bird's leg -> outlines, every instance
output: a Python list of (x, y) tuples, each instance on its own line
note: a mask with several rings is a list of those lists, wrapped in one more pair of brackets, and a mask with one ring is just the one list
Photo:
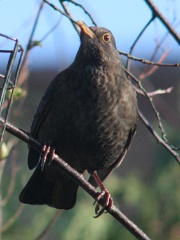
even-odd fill
[(98, 218), (100, 216), (104, 213), (105, 209), (111, 210), (111, 209), (113, 205), (113, 200), (109, 192), (105, 187), (97, 174), (97, 172), (93, 172), (92, 177), (93, 175), (93, 177), (97, 183), (101, 190), (101, 191), (98, 196), (97, 195), (96, 201), (98, 201), (103, 197), (105, 198), (105, 202), (103, 207), (100, 211), (100, 206), (98, 202), (95, 208), (95, 212), (96, 216), (93, 218)]
[(46, 163), (48, 158), (48, 164), (50, 164), (54, 157), (55, 149), (50, 147), (49, 145), (43, 145), (42, 151), (41, 162), (41, 168), (42, 172), (44, 169), (44, 167)]

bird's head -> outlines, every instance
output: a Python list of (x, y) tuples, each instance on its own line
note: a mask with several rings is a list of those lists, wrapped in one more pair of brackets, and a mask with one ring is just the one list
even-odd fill
[(120, 62), (120, 57), (116, 47), (116, 45), (114, 37), (110, 30), (106, 29), (107, 28), (95, 27), (89, 27), (84, 23), (82, 21), (78, 21), (77, 23), (81, 30), (80, 36), (81, 44), (77, 55), (80, 59), (82, 58), (84, 62), (89, 62), (93, 65), (94, 64), (101, 64), (106, 62), (109, 64), (112, 62)]

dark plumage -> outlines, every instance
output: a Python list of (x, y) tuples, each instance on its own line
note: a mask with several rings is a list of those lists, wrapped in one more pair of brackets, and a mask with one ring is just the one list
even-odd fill
[[(49, 86), (38, 107), (31, 129), (31, 135), (36, 139), (43, 144), (47, 144), (54, 148), (56, 153), (74, 168), (81, 173), (88, 169), (90, 175), (96, 170), (99, 177), (102, 181), (108, 176), (110, 172), (120, 164), (129, 146), (135, 132), (137, 119), (137, 106), (136, 95), (130, 82), (125, 75), (119, 54), (117, 50), (114, 38), (111, 32), (105, 28), (93, 27), (89, 28), (79, 20), (78, 24), (81, 29), (81, 44), (75, 59), (73, 63), (65, 70), (58, 74)], [(60, 209), (71, 209), (75, 204), (78, 185), (74, 182), (53, 164), (47, 165), (46, 163), (43, 171), (41, 171), (40, 154), (30, 147), (28, 158), (28, 165), (30, 169), (36, 168), (28, 183), (22, 191), (19, 198), (21, 202), (31, 204), (46, 204), (52, 207)], [(94, 186), (98, 186), (91, 176), (89, 180)]]

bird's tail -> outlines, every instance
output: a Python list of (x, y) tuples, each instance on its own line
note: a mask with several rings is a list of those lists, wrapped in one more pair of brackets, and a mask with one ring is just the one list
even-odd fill
[(41, 169), (40, 164), (36, 169), (26, 185), (20, 194), (19, 198), (20, 202), (27, 204), (36, 205), (43, 205), (45, 204), (58, 209), (67, 209), (65, 210), (71, 209), (75, 205), (78, 186), (77, 184), (65, 175), (63, 173), (58, 175), (58, 181), (51, 181), (54, 179), (49, 178), (46, 172), (45, 171), (41, 171)]

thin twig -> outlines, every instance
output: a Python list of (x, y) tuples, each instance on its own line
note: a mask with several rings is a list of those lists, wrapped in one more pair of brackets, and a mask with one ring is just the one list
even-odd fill
[(21, 66), (20, 75), (18, 83), (19, 84), (21, 85), (23, 80), (20, 79), (25, 79), (21, 77), (21, 74), (25, 73), (24, 72), (25, 67), (26, 65), (27, 59), (29, 55), (29, 51), (31, 48), (32, 41), (37, 25), (40, 15), (44, 5), (44, 2), (42, 1), (37, 14), (33, 27), (33, 28), (30, 35), (29, 40), (27, 44), (26, 48), (24, 52), (24, 56), (22, 65)]
[(7, 190), (6, 196), (2, 199), (0, 203), (0, 207), (2, 207), (6, 205), (12, 195), (13, 192), (15, 187), (17, 172), (17, 167), (13, 166), (10, 176), (11, 180), (10, 178), (10, 182), (9, 186)]
[[(159, 67), (160, 66), (155, 65), (151, 67), (150, 70), (143, 72), (145, 73), (142, 72), (139, 76), (139, 80), (142, 80), (152, 75)], [(162, 53), (162, 55), (158, 61), (158, 63), (162, 63), (167, 56), (168, 54), (167, 50), (166, 53), (165, 51), (163, 55)]]
[(2, 233), (6, 231), (8, 228), (9, 230), (9, 228), (18, 218), (22, 212), (24, 208), (24, 206), (25, 205), (21, 204), (20, 205), (16, 212), (15, 213), (4, 225), (0, 226), (0, 233)]
[(135, 61), (138, 61), (144, 64), (152, 65), (156, 65), (162, 67), (180, 67), (180, 63), (172, 63), (174, 64), (166, 63), (159, 63), (147, 60), (140, 58), (135, 57), (127, 53), (120, 51), (119, 52), (120, 54), (125, 56)]
[(172, 149), (172, 146), (171, 146), (164, 141), (155, 130), (154, 128), (143, 114), (138, 108), (138, 114), (140, 118), (145, 125), (149, 130), (153, 136), (157, 139), (158, 143), (159, 143), (165, 147), (175, 158), (178, 164), (180, 164), (180, 157), (178, 153)]
[(71, 22), (74, 28), (77, 33), (78, 35), (79, 33), (79, 28), (78, 28), (75, 20), (73, 19), (66, 6), (62, 0), (59, 0), (60, 3), (67, 16)]
[[(163, 43), (169, 34), (169, 32), (167, 32), (164, 37), (163, 37), (159, 43), (158, 42), (157, 40), (156, 42), (156, 46), (153, 53), (152, 54), (152, 55), (149, 61), (153, 62), (152, 61), (154, 60), (158, 53), (158, 50), (161, 49)], [(141, 74), (145, 76), (146, 76), (146, 75), (148, 71), (147, 68), (148, 70), (148, 66), (146, 66), (142, 72)], [(166, 57), (169, 51), (165, 50), (167, 51), (164, 51), (163, 55), (161, 56), (165, 56)], [(162, 57), (161, 58), (157, 63), (161, 63), (164, 61), (165, 57), (163, 60), (163, 57)], [(150, 75), (153, 71), (153, 70), (152, 68), (150, 71)], [(156, 65), (155, 64), (153, 68), (155, 67), (159, 67)]]
[(144, 94), (147, 98), (149, 101), (156, 116), (158, 121), (158, 124), (162, 134), (162, 137), (167, 144), (169, 144), (167, 139), (166, 137), (166, 133), (164, 129), (163, 125), (161, 121), (160, 115), (157, 109), (156, 108), (155, 103), (154, 105), (153, 99), (152, 97), (148, 95), (146, 91), (142, 85), (141, 81), (138, 81), (138, 84), (140, 88), (144, 93)]
[[(86, 191), (86, 192), (93, 197), (96, 201), (99, 194), (93, 186), (88, 182), (84, 179), (83, 174), (79, 173), (68, 164), (59, 157), (58, 155), (54, 154), (54, 158), (51, 164), (55, 164), (57, 166), (74, 181)], [(117, 208), (113, 205), (112, 209), (108, 212), (119, 222), (128, 230), (138, 239), (145, 240), (150, 240), (150, 238), (139, 228), (131, 221)], [(41, 144), (30, 136), (20, 129), (7, 122), (6, 123), (6, 131), (17, 137), (28, 144), (29, 145), (35, 149), (40, 152), (42, 151), (42, 144)], [(105, 202), (105, 198), (101, 198), (98, 202), (100, 205), (104, 206)], [(5, 123), (4, 118), (0, 118), (0, 122), (3, 126)]]
[(159, 89), (152, 92), (148, 92), (147, 95), (151, 97), (152, 97), (163, 94), (171, 93), (173, 89), (173, 87), (170, 87), (166, 89)]
[(143, 121), (147, 127), (153, 135), (158, 141), (161, 144), (175, 157), (176, 161), (180, 164), (180, 157), (178, 153), (175, 151), (177, 151), (180, 149), (168, 144), (168, 141), (167, 141), (165, 132), (163, 127), (161, 121), (159, 114), (155, 107), (151, 96), (148, 96), (148, 94), (142, 86), (141, 82), (131, 73), (124, 68), (125, 72), (136, 82), (144, 94), (148, 99), (149, 100), (156, 115), (158, 120), (158, 124), (162, 133), (162, 139), (154, 129), (147, 119)]
[(55, 6), (55, 5), (51, 3), (47, 0), (43, 0), (43, 1), (53, 8), (55, 10), (59, 12), (64, 16), (68, 18), (74, 23), (76, 24), (76, 21), (71, 18), (72, 17), (68, 15), (59, 8)]
[(61, 17), (63, 16), (60, 16), (60, 18), (54, 26), (43, 36), (39, 42), (41, 43), (54, 31), (58, 26), (62, 18)]
[(56, 222), (63, 211), (64, 210), (60, 210), (56, 212), (54, 216), (48, 224), (47, 226), (42, 232), (36, 239), (37, 240), (41, 240), (45, 238), (45, 237)]
[(44, 2), (42, 1), (37, 14), (34, 25), (33, 24), (33, 28), (28, 42), (25, 54), (25, 58), (28, 51), (29, 50), (30, 50), (32, 46), (31, 47), (33, 36), (34, 34), (38, 23), (41, 12), (44, 6)]
[[(154, 19), (154, 16), (152, 16), (152, 17), (147, 23), (138, 35), (131, 47), (130, 50), (129, 54), (131, 55), (134, 48), (136, 44), (146, 29)], [(131, 58), (128, 58), (127, 65), (127, 67), (126, 67), (128, 71), (130, 68), (130, 63), (129, 59)]]
[(179, 45), (180, 43), (180, 36), (171, 25), (167, 20), (162, 14), (153, 2), (152, 0), (144, 0), (150, 8), (152, 11), (154, 16), (159, 18), (159, 19), (164, 25), (168, 30), (177, 42)]
[[(64, 12), (53, 4), (48, 1), (49, 0), (44, 0), (44, 2), (45, 2), (55, 10), (59, 12), (63, 15), (67, 17), (71, 22), (74, 28), (79, 35), (79, 28), (77, 26), (76, 22), (71, 15), (68, 10), (64, 3), (64, 1), (59, 0), (60, 3), (64, 11)], [(91, 20), (93, 24), (93, 25), (97, 26), (97, 25), (93, 19), (91, 15), (83, 6), (83, 5), (80, 4), (75, 2), (76, 1), (72, 1), (70, 2), (76, 6), (80, 7), (84, 11), (86, 15), (88, 15)]]
[(30, 51), (32, 47), (32, 40), (38, 23), (40, 15), (42, 11), (44, 4), (43, 0), (42, 1), (39, 7), (35, 20), (32, 31), (31, 31), (28, 43), (27, 44), (26, 48), (24, 52), (24, 56), (20, 71), (20, 73), (18, 81), (18, 85), (22, 86), (21, 85), (23, 84), (29, 73), (29, 72), (26, 68), (27, 61)]
[(90, 13), (84, 8), (84, 6), (78, 3), (77, 3), (73, 0), (71, 1), (73, 5), (74, 4), (76, 6), (81, 7), (79, 8), (83, 9), (84, 12), (87, 16), (88, 14), (88, 16), (91, 20), (94, 26), (98, 26), (97, 25)]
[[(12, 160), (13, 159), (11, 163), (11, 167), (10, 180), (9, 187), (7, 188), (6, 195), (1, 201), (0, 203), (0, 207), (2, 207), (6, 205), (12, 195), (13, 191), (15, 186), (17, 173), (19, 169), (18, 168), (15, 164), (15, 159), (16, 159), (14, 155), (13, 156)], [(19, 139), (15, 138), (17, 139), (13, 139), (8, 142), (7, 145), (9, 152), (10, 153), (15, 150), (19, 142)]]
[[(147, 92), (147, 94), (149, 97), (153, 97), (159, 95), (171, 93), (173, 89), (173, 87), (170, 87), (166, 89), (159, 89), (152, 92)], [(142, 91), (142, 90), (138, 88), (133, 85), (133, 86), (137, 93), (141, 94), (145, 96), (144, 91)]]

